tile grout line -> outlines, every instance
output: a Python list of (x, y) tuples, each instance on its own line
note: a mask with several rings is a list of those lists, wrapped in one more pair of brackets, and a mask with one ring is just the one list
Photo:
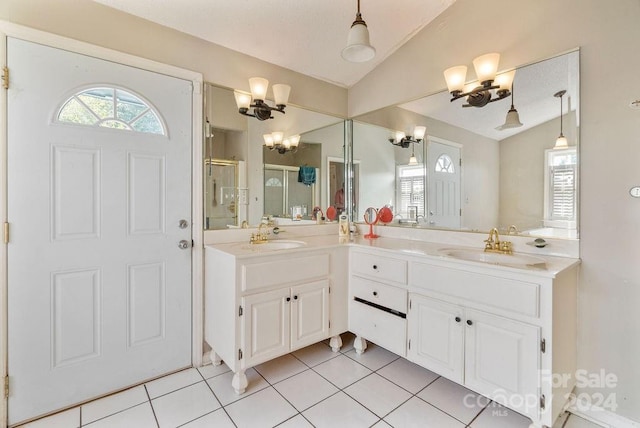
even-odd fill
[(148, 402), (151, 408), (156, 424), (158, 428), (160, 427), (158, 419), (150, 397), (150, 395), (148, 391), (145, 383), (143, 386), (148, 399)]
[[(208, 381), (204, 377), (200, 371), (196, 367), (196, 369), (213, 395), (216, 400), (217, 400), (221, 407), (220, 407), (225, 413), (234, 426), (235, 427), (237, 428), (237, 424), (235, 422), (231, 417), (225, 407), (215, 393), (212, 388)], [(212, 379), (223, 374), (229, 373), (227, 372), (216, 375), (208, 379)], [(207, 414), (209, 414), (214, 412), (219, 409), (217, 409), (212, 412), (208, 413)], [(205, 414), (199, 417), (203, 417), (207, 415)]]

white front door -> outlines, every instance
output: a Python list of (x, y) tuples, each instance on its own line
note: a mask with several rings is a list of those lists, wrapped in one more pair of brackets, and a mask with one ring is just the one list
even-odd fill
[[(7, 51), (12, 83), (8, 91), (8, 220), (12, 231), (8, 251), (8, 371), (10, 379), (9, 424), (17, 423), (190, 365), (191, 359), (191, 82), (53, 48), (9, 38)], [(177, 246), (183, 239), (186, 250)]]
[(429, 212), (428, 221), (432, 226), (447, 228), (459, 228), (461, 224), (460, 200), (461, 196), (460, 186), (461, 178), (460, 148), (456, 146), (437, 142), (430, 138), (428, 142), (427, 151), (428, 166), (427, 170), (428, 178), (428, 208)]

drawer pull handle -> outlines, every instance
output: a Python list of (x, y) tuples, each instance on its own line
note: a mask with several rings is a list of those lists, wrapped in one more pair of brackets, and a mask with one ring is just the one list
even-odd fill
[(461, 323), (461, 318), (457, 316), (456, 318), (455, 316), (455, 321), (459, 323), (460, 321)]
[(373, 296), (377, 296), (378, 295), (377, 291), (374, 291), (373, 294)]
[(373, 265), (373, 269), (376, 270), (378, 269), (378, 266), (377, 265)]
[(466, 322), (468, 326), (471, 326), (473, 324), (472, 320), (467, 320)]

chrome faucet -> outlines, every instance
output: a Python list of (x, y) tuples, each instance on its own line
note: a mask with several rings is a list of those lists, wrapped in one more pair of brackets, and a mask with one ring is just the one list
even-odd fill
[(497, 228), (492, 228), (489, 234), (488, 239), (484, 241), (485, 243), (485, 252), (494, 252), (506, 254), (512, 254), (512, 243), (508, 241), (500, 241), (499, 234)]

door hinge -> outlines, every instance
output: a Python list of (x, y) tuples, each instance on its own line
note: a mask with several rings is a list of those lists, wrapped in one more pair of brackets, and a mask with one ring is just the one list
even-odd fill
[(6, 66), (2, 68), (2, 85), (4, 89), (9, 89), (9, 70)]
[(459, 166), (462, 166), (462, 162), (463, 162), (461, 157), (459, 160)]
[(331, 323), (329, 319), (328, 323), (328, 327), (330, 330), (331, 326)]
[(462, 216), (462, 209), (459, 210), (459, 215)]
[(328, 293), (331, 294), (331, 287), (328, 287)]
[(5, 376), (4, 385), (4, 397), (7, 398), (9, 397), (10, 390), (9, 383), (9, 376), (7, 375)]
[(540, 397), (540, 410), (544, 410), (545, 408), (545, 396), (543, 393)]
[(10, 237), (10, 226), (8, 222), (5, 222), (4, 225), (4, 243), (7, 244), (9, 243)]
[(413, 309), (412, 308), (412, 300), (410, 300), (409, 303), (409, 310)]
[(243, 310), (242, 306), (239, 306), (238, 316), (242, 316), (243, 314)]
[(546, 352), (546, 340), (544, 339), (542, 339), (540, 343), (541, 354)]
[(408, 344), (408, 348), (410, 351), (411, 347), (411, 339), (409, 339)]
[(243, 356), (242, 350), (240, 348), (238, 351), (238, 360), (242, 360)]

